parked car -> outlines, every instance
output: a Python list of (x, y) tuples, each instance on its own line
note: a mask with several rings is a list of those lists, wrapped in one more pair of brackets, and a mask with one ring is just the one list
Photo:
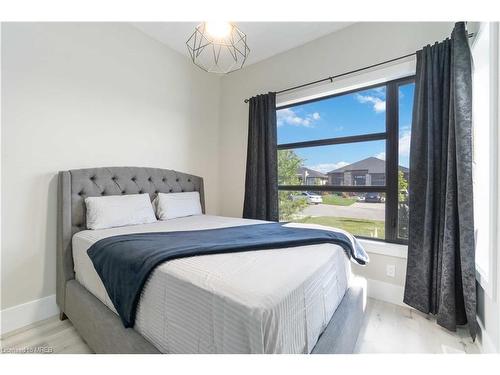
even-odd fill
[(321, 195), (309, 192), (303, 192), (298, 195), (291, 196), (293, 200), (303, 199), (306, 199), (308, 204), (318, 204), (323, 203), (323, 201)]
[(364, 201), (368, 203), (384, 203), (385, 201), (385, 197), (381, 194), (383, 193), (366, 193), (365, 195), (365, 199)]

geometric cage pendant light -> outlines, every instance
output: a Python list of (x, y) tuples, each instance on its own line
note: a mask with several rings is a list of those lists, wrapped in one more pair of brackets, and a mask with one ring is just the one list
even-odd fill
[(228, 22), (203, 22), (196, 27), (194, 32), (189, 38), (186, 43), (189, 53), (193, 63), (205, 71), (222, 74), (226, 74), (242, 68), (248, 56), (250, 50), (247, 44), (247, 36), (233, 24)]

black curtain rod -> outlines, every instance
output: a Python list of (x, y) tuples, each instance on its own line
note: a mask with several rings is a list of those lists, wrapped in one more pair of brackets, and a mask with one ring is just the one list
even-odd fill
[[(416, 52), (412, 53), (395, 58), (378, 63), (368, 66), (350, 71), (344, 73), (318, 80), (303, 84), (292, 87), (275, 92), (276, 94), (280, 94), (286, 92), (291, 91), (312, 85), (320, 83), (330, 81), (332, 84), (334, 79), (355, 73), (373, 68), (382, 65), (406, 58), (416, 55)], [(474, 37), (474, 33), (469, 33), (468, 38)], [(249, 102), (249, 99), (245, 99), (244, 102), (247, 103)]]

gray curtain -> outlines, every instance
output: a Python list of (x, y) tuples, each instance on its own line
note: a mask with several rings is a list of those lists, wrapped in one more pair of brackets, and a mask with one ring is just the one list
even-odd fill
[(259, 95), (250, 99), (249, 104), (248, 142), (247, 155), (245, 191), (243, 217), (245, 218), (278, 221), (277, 157), (276, 150), (277, 136), (276, 113), (276, 102), (275, 93), (270, 93), (263, 95)]
[(468, 324), (471, 336), (475, 338), (477, 330), (473, 206), (472, 171), (472, 138), (471, 134), (472, 98), (471, 57), (465, 23), (459, 22), (455, 26), (450, 39), (428, 46), (417, 52), (416, 82), (412, 126), (410, 157), (409, 203), (410, 209), (408, 258), (404, 302), (425, 313), (435, 314), (438, 324), (450, 330), (455, 330), (457, 325)]

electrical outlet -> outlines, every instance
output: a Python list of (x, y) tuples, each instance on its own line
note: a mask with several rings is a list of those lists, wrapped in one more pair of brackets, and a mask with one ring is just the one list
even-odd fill
[(392, 264), (390, 264), (386, 266), (386, 276), (394, 278), (395, 276), (396, 270), (396, 266)]

